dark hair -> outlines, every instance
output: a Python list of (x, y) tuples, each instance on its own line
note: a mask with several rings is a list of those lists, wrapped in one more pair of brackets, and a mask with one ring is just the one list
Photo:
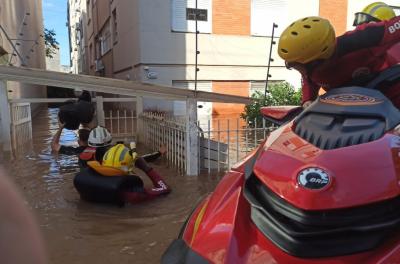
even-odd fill
[(85, 90), (84, 90), (78, 98), (78, 101), (84, 101), (91, 102), (91, 96), (89, 92)]
[(88, 142), (90, 131), (91, 130), (85, 129), (79, 129), (78, 132), (79, 140), (83, 142)]
[(58, 116), (61, 123), (63, 123), (65, 128), (70, 130), (74, 130), (78, 129), (80, 124), (80, 120), (76, 117), (79, 116), (79, 115), (75, 108), (75, 104), (73, 100), (69, 100), (65, 102), (65, 104), (60, 107), (59, 110)]

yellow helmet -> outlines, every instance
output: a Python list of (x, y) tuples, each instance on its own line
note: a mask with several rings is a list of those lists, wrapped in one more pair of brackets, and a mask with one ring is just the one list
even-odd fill
[(354, 26), (374, 21), (377, 22), (386, 20), (390, 20), (392, 18), (396, 16), (394, 11), (390, 6), (383, 2), (374, 2), (365, 7), (362, 11), (355, 14), (355, 19), (353, 25)]
[(117, 144), (109, 149), (105, 154), (103, 158), (102, 166), (116, 168), (127, 173), (133, 166), (134, 160), (136, 157), (136, 152), (132, 155), (129, 150), (125, 145), (121, 144)]
[(328, 20), (320, 17), (305, 17), (294, 22), (283, 31), (279, 40), (278, 51), (280, 57), (289, 63), (295, 62), (304, 64), (317, 59), (327, 59), (333, 54), (335, 47), (336, 40), (335, 39), (335, 32), (333, 27)]

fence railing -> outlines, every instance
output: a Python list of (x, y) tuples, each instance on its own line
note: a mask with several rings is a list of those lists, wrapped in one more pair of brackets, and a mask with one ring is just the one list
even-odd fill
[[(137, 118), (136, 111), (129, 109), (123, 110), (119, 109), (115, 109), (104, 111), (104, 103), (128, 103), (137, 102), (136, 98), (118, 98), (120, 97), (104, 98), (99, 96), (92, 98), (92, 102), (96, 104), (97, 112), (101, 111), (101, 114), (97, 113), (96, 118), (97, 118), (96, 122), (99, 124), (104, 124), (105, 127), (110, 130), (114, 137), (131, 137), (136, 135)], [(12, 125), (17, 125), (23, 121), (21, 121), (22, 115), (27, 117), (27, 112), (21, 113), (23, 107), (27, 108), (32, 103), (62, 103), (68, 100), (77, 100), (77, 98), (21, 98), (19, 99), (13, 99), (9, 100), (12, 117)]]
[[(199, 159), (199, 168), (211, 172), (211, 170), (224, 170), (229, 168), (242, 159), (252, 150), (258, 146), (261, 141), (265, 139), (274, 128), (267, 125), (264, 119), (260, 125), (255, 119), (250, 127), (248, 120), (238, 119), (215, 119), (199, 122), (197, 123), (199, 143), (197, 150)], [(140, 141), (152, 150), (157, 150), (163, 144), (167, 146), (167, 160), (173, 167), (186, 172), (187, 166), (188, 154), (186, 149), (188, 132), (184, 117), (172, 117), (164, 114), (143, 112), (140, 117), (141, 125), (141, 134)], [(124, 137), (133, 137), (137, 138), (138, 119), (136, 110), (110, 110), (104, 111), (103, 104), (106, 102), (135, 102), (136, 98), (104, 98), (98, 97), (94, 100), (97, 105), (97, 113), (98, 123), (104, 124), (110, 131), (115, 138)], [(17, 142), (24, 142), (19, 139), (26, 138), (32, 139), (32, 132), (30, 102), (22, 102), (19, 98), (19, 102), (10, 100), (11, 111), (12, 115), (12, 140), (15, 146)], [(61, 98), (42, 98), (44, 99), (34, 98), (33, 103), (50, 102), (60, 102)]]
[(181, 119), (169, 117), (163, 114), (144, 112), (141, 116), (143, 123), (143, 140), (147, 147), (155, 151), (163, 144), (167, 146), (167, 151), (166, 156), (169, 163), (180, 170), (186, 170), (186, 155), (185, 151), (186, 137), (186, 131), (185, 124), (181, 122)]
[(12, 147), (15, 151), (19, 147), (24, 145), (32, 139), (32, 127), (31, 110), (30, 103), (15, 103), (11, 105), (11, 131)]
[(244, 158), (250, 152), (258, 146), (276, 127), (266, 125), (269, 124), (264, 120), (258, 125), (256, 119), (252, 121), (253, 126), (249, 126), (249, 120), (245, 120), (238, 118), (234, 119), (219, 119), (209, 120), (203, 124), (199, 123), (198, 126), (203, 130), (199, 133), (200, 139), (200, 168), (205, 169), (209, 172), (213, 169), (220, 171), (221, 170), (227, 169)]
[[(251, 151), (257, 147), (268, 135), (275, 128), (270, 126), (264, 121), (260, 124), (254, 123), (255, 127), (250, 127), (248, 121), (237, 118), (238, 119), (219, 119), (209, 120), (204, 123), (198, 122), (198, 129), (199, 145), (198, 149), (199, 163), (199, 168), (211, 172), (211, 170), (226, 170), (246, 156)], [(167, 160), (174, 166), (180, 169), (186, 169), (186, 163), (185, 140), (187, 134), (186, 127), (182, 119), (173, 118), (163, 114), (155, 113), (143, 113), (140, 118), (143, 120), (144, 136), (144, 143), (152, 150), (157, 150), (161, 144), (167, 145)]]
[(132, 110), (120, 110), (109, 110), (104, 112), (104, 118), (105, 126), (110, 132), (113, 136), (117, 138), (124, 137), (136, 137), (137, 119), (136, 112)]

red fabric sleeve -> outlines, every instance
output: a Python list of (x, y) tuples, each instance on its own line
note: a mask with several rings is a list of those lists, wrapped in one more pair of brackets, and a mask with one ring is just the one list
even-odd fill
[(302, 75), (302, 103), (303, 103), (307, 101), (312, 101), (316, 99), (318, 95), (319, 86), (313, 83), (309, 80), (307, 76)]
[(137, 203), (152, 199), (156, 197), (164, 194), (168, 194), (171, 190), (166, 183), (157, 172), (153, 169), (152, 169), (146, 173), (149, 177), (153, 183), (153, 187), (151, 188), (147, 188), (143, 189), (140, 191), (135, 191), (125, 192), (123, 193), (123, 197), (124, 201), (131, 203)]
[(163, 194), (169, 193), (171, 191), (167, 184), (166, 183), (157, 172), (157, 171), (153, 169), (146, 173), (149, 177), (151, 180), (153, 184), (153, 188), (146, 188), (146, 193), (151, 196), (157, 196)]

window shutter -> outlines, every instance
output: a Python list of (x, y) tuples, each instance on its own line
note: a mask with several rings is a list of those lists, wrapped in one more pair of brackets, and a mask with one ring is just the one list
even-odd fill
[(258, 91), (264, 94), (265, 90), (265, 81), (252, 81), (250, 85), (250, 90), (249, 94), (250, 96), (254, 94), (257, 90)]
[(172, 17), (172, 30), (175, 31), (183, 31), (183, 32), (187, 31), (186, 11), (186, 6), (187, 0), (171, 0), (172, 2), (172, 13), (171, 11)]
[(278, 28), (275, 28), (274, 36), (279, 36), (288, 24), (288, 5), (287, 0), (251, 0), (251, 34), (258, 36), (272, 36), (272, 24), (274, 23), (278, 24)]
[[(193, 81), (173, 81), (172, 86), (177, 88), (194, 90), (195, 88), (195, 82)], [(208, 81), (198, 81), (197, 84), (197, 90), (200, 91), (212, 92), (212, 82)]]

